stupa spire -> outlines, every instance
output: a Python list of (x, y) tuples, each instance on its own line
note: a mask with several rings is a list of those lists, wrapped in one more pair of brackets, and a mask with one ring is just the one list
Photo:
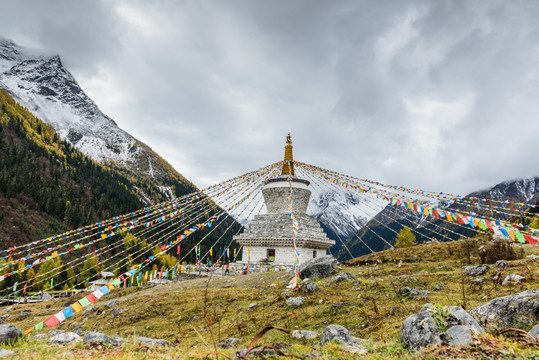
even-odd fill
[(282, 170), (281, 175), (290, 175), (294, 176), (293, 155), (292, 146), (292, 142), (291, 137), (289, 132), (286, 138), (286, 141), (284, 159), (283, 167)]

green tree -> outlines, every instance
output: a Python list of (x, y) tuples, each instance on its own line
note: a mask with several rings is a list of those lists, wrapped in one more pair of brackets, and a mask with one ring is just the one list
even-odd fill
[(409, 227), (405, 226), (404, 227), (399, 233), (396, 240), (395, 247), (398, 248), (410, 247), (414, 245), (415, 245), (415, 237), (412, 233)]

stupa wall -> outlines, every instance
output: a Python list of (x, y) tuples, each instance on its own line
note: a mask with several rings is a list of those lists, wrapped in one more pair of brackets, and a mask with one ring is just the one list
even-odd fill
[[(288, 202), (289, 188), (288, 183), (284, 182), (282, 184), (287, 185), (282, 187), (269, 187), (267, 186), (262, 190), (268, 214), (287, 214), (288, 210), (289, 200)], [(293, 205), (294, 213), (299, 214), (305, 214), (308, 206), (311, 193), (307, 188), (293, 186)]]

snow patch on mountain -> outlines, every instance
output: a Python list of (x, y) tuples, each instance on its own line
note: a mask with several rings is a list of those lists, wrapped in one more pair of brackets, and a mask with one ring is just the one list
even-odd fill
[(386, 206), (388, 202), (378, 199), (375, 195), (367, 194), (360, 194), (351, 190), (335, 188), (330, 190), (326, 190), (319, 192), (313, 192), (310, 201), (308, 209), (308, 214), (315, 217), (323, 224), (330, 229), (344, 241), (351, 237)]
[[(102, 112), (98, 107), (83, 91), (73, 76), (63, 65), (59, 56), (50, 56), (20, 47), (11, 40), (0, 38), (0, 87), (6, 90), (18, 102), (39, 118), (53, 127), (62, 139), (68, 142), (76, 148), (99, 163), (111, 163), (156, 181), (165, 187), (181, 177), (170, 166), (147, 146), (119, 128), (113, 120)], [(167, 195), (173, 191), (165, 191)]]

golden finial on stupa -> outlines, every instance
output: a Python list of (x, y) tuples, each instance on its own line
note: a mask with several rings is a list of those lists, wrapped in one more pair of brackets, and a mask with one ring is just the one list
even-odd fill
[(286, 141), (284, 159), (284, 161), (281, 175), (294, 175), (293, 157), (292, 146), (292, 142), (291, 138), (290, 133), (287, 134)]

